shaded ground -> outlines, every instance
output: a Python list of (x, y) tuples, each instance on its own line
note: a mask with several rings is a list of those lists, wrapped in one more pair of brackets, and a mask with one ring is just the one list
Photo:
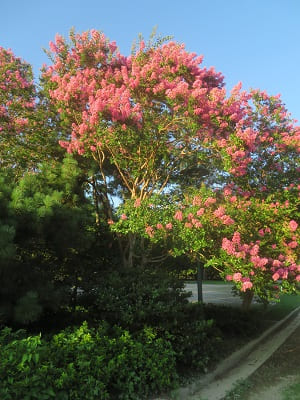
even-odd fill
[[(292, 315), (275, 324), (260, 337), (249, 343), (240, 350), (219, 364), (216, 370), (191, 385), (173, 392), (169, 398), (180, 400), (259, 400), (300, 400), (300, 312), (298, 308)], [(214, 286), (214, 296), (220, 290)], [(230, 286), (225, 289), (230, 292)], [(283, 303), (282, 312), (285, 308)]]
[[(260, 337), (251, 342), (241, 350), (222, 362), (214, 372), (204, 380), (198, 382), (198, 387), (193, 387), (193, 392), (188, 394), (185, 398), (191, 400), (222, 400), (228, 392), (239, 382), (246, 380), (266, 363), (270, 358), (286, 341), (300, 325), (300, 309), (293, 313), (293, 317), (288, 317), (273, 326)], [(245, 395), (237, 397), (228, 397), (228, 399), (240, 399), (247, 400), (246, 394), (251, 393), (246, 387)], [(290, 374), (292, 368), (288, 363), (284, 368), (288, 371), (286, 376)], [(274, 380), (272, 377), (270, 381), (274, 386)], [(260, 397), (255, 397), (255, 400), (259, 399), (266, 400)], [(270, 371), (277, 368), (273, 366)], [(278, 375), (281, 376), (282, 368)], [(263, 381), (264, 385), (266, 381), (264, 377)], [(183, 395), (181, 398), (184, 399)]]
[(300, 400), (300, 327), (298, 327), (278, 350), (250, 377), (234, 391), (226, 397), (226, 400), (233, 400), (237, 399), (250, 400)]

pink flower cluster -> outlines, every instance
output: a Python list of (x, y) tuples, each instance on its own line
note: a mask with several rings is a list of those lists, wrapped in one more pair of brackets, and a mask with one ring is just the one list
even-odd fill
[[(259, 240), (255, 243), (246, 244), (241, 242), (241, 236), (239, 232), (235, 232), (231, 240), (223, 237), (222, 248), (228, 255), (245, 260), (245, 267), (249, 262), (252, 267), (250, 274), (252, 276), (259, 274), (263, 271), (266, 273), (270, 273), (273, 281), (277, 281), (281, 279), (285, 280), (289, 279), (299, 281), (298, 275), (300, 271), (300, 266), (296, 264), (294, 256), (289, 249), (293, 249), (297, 247), (296, 236), (294, 241), (286, 244), (286, 254), (281, 253), (275, 258), (260, 256), (260, 245)], [(235, 273), (232, 275), (227, 275), (226, 280), (233, 280), (236, 282), (244, 282), (241, 273)], [(271, 234), (271, 229), (267, 228), (263, 232), (263, 236), (266, 231)], [(248, 284), (242, 285), (241, 291), (245, 289)], [(276, 250), (277, 246), (273, 244), (272, 249)], [(292, 223), (292, 230), (296, 225)], [(246, 282), (248, 282), (248, 277), (246, 277)], [(244, 271), (248, 271), (247, 267)]]
[(248, 290), (252, 289), (253, 285), (249, 277), (243, 277), (241, 273), (239, 272), (238, 272), (231, 275), (227, 275), (226, 278), (227, 281), (233, 281), (237, 283), (241, 283), (241, 287), (240, 290), (244, 292), (247, 290)]
[(221, 222), (225, 225), (233, 225), (235, 222), (230, 216), (225, 214), (226, 210), (225, 211), (225, 207), (221, 206), (216, 210), (213, 212), (214, 216), (221, 220)]
[(15, 135), (15, 137), (24, 132), (29, 122), (29, 117), (32, 113), (35, 106), (35, 91), (33, 81), (31, 66), (19, 58), (15, 57), (11, 50), (7, 50), (1, 47), (0, 48), (0, 132), (10, 135)]

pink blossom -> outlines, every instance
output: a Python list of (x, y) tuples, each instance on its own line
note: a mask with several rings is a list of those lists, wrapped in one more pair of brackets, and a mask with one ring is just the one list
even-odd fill
[(184, 226), (186, 226), (184, 227), (189, 229), (193, 227), (192, 223), (188, 222), (186, 222)]
[(106, 222), (110, 225), (113, 225), (114, 223), (114, 221), (110, 219)]
[(233, 280), (237, 282), (241, 281), (242, 278), (242, 274), (240, 273), (234, 273), (233, 276)]
[(228, 225), (233, 225), (235, 222), (232, 218), (227, 215), (223, 215), (221, 218), (222, 223), (225, 225), (230, 226)]
[(228, 281), (232, 281), (233, 279), (232, 275), (226, 275), (226, 280)]
[(250, 251), (250, 255), (253, 256), (257, 256), (259, 252), (259, 246), (256, 244), (255, 244)]
[(282, 262), (278, 260), (273, 260), (272, 266), (273, 265), (274, 267), (278, 267), (282, 266)]
[(224, 188), (224, 195), (226, 196), (230, 196), (232, 194), (232, 190), (228, 187)]
[(241, 236), (240, 238), (240, 233), (238, 232), (234, 232), (232, 239), (232, 242), (238, 244), (240, 244)]
[(295, 241), (292, 241), (288, 243), (288, 246), (293, 249), (297, 247), (298, 245), (299, 244)]
[(197, 216), (202, 216), (204, 213), (205, 209), (204, 208), (200, 208), (197, 212), (197, 214), (196, 212)]
[(152, 227), (151, 226), (147, 226), (145, 229), (145, 231), (151, 238), (154, 237), (154, 231)]
[(296, 230), (298, 226), (297, 222), (293, 220), (292, 219), (289, 223), (289, 227), (292, 232), (296, 231)]
[(134, 205), (135, 208), (139, 207), (141, 204), (141, 199), (136, 199)]
[(216, 210), (215, 210), (213, 214), (217, 217), (220, 218), (225, 214), (225, 208), (221, 206)]
[(296, 279), (297, 282), (300, 282), (300, 275), (297, 275), (295, 279)]
[(194, 216), (193, 213), (189, 213), (187, 217), (187, 218), (190, 222), (192, 220)]
[(197, 206), (195, 205), (200, 206), (201, 204), (201, 198), (199, 196), (195, 196), (192, 203), (194, 207), (195, 206)]
[(231, 241), (226, 238), (223, 238), (222, 243), (222, 249), (226, 251), (228, 255), (234, 255), (236, 253), (234, 245)]
[(241, 291), (245, 292), (247, 290), (252, 288), (253, 286), (252, 282), (248, 281), (244, 281), (246, 282), (243, 282), (242, 286)]
[(204, 204), (207, 208), (208, 206), (213, 204), (216, 203), (216, 199), (212, 198), (213, 197), (208, 197), (204, 203)]
[(182, 221), (183, 217), (182, 211), (178, 210), (178, 212), (177, 210), (174, 216), (174, 219), (177, 219), (178, 221)]
[(167, 223), (165, 226), (166, 229), (168, 230), (172, 230), (173, 226), (172, 223)]
[(289, 273), (288, 269), (284, 269), (284, 271), (282, 275), (283, 280), (284, 279), (287, 279), (288, 277), (288, 273)]
[(159, 223), (156, 225), (157, 229), (163, 229), (163, 225), (160, 223)]
[(121, 220), (127, 220), (128, 218), (126, 214), (122, 214), (121, 216)]
[(195, 227), (198, 228), (202, 228), (203, 226), (201, 222), (196, 220), (195, 222), (193, 221), (192, 221)]
[(272, 277), (273, 280), (276, 281), (280, 278), (280, 276), (277, 272), (273, 274)]

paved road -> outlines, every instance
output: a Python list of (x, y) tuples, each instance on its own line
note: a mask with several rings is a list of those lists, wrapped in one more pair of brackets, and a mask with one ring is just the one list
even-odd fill
[[(206, 303), (210, 303), (228, 305), (237, 305), (235, 306), (241, 305), (242, 302), (239, 296), (235, 296), (232, 291), (232, 286), (227, 284), (203, 284), (203, 301)], [(186, 290), (192, 292), (192, 296), (190, 298), (191, 301), (197, 301), (198, 297), (197, 290), (197, 283), (187, 283), (185, 286)]]

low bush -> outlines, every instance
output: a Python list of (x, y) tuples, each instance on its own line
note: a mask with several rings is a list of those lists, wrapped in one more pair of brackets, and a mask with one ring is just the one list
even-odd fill
[(184, 291), (184, 285), (176, 278), (172, 277), (162, 270), (158, 271), (154, 269), (135, 268), (133, 269), (125, 269), (104, 274), (102, 279), (93, 290), (83, 293), (78, 300), (79, 304), (86, 308), (90, 317), (95, 320), (105, 320), (111, 325), (117, 324), (132, 332), (136, 332), (144, 328), (144, 326), (159, 327), (166, 327), (176, 321), (183, 309), (188, 303), (189, 294)]
[(6, 329), (0, 334), (0, 400), (46, 400), (50, 399), (61, 400), (79, 400), (136, 399), (149, 398), (150, 393), (155, 393), (171, 387), (176, 382), (177, 376), (175, 370), (175, 355), (169, 341), (158, 338), (153, 329), (144, 329), (137, 337), (133, 337), (129, 332), (120, 328), (110, 328), (104, 323), (96, 329), (90, 329), (85, 322), (81, 327), (65, 330), (55, 335), (48, 341), (44, 340), (40, 335), (20, 338)]
[(231, 337), (244, 338), (250, 337), (258, 333), (263, 327), (263, 321), (261, 317), (261, 312), (251, 310), (245, 311), (240, 308), (236, 308), (228, 306), (208, 304), (204, 306), (204, 315), (205, 319), (212, 319), (215, 321), (216, 325), (221, 331), (223, 336), (227, 337)]
[(207, 321), (204, 320), (200, 321), (193, 321), (187, 322), (187, 324), (173, 331), (170, 337), (170, 341), (176, 354), (176, 363), (179, 374), (184, 376), (194, 372), (206, 372), (207, 369), (210, 362), (216, 359), (218, 354), (218, 347), (222, 341), (221, 336), (215, 326), (214, 321), (210, 320)]
[(202, 305), (188, 302), (188, 293), (184, 291), (183, 282), (163, 271), (139, 269), (116, 271), (103, 278), (103, 282), (91, 294), (81, 296), (81, 303), (89, 310), (89, 314), (94, 316), (94, 319), (104, 319), (111, 325), (117, 324), (133, 333), (139, 332), (146, 326), (151, 327), (157, 331), (159, 337), (169, 339), (175, 352), (177, 369), (181, 373), (193, 370), (201, 371), (205, 370), (210, 360), (215, 358), (218, 353), (218, 345), (221, 340), (221, 334), (210, 317), (205, 319)]

